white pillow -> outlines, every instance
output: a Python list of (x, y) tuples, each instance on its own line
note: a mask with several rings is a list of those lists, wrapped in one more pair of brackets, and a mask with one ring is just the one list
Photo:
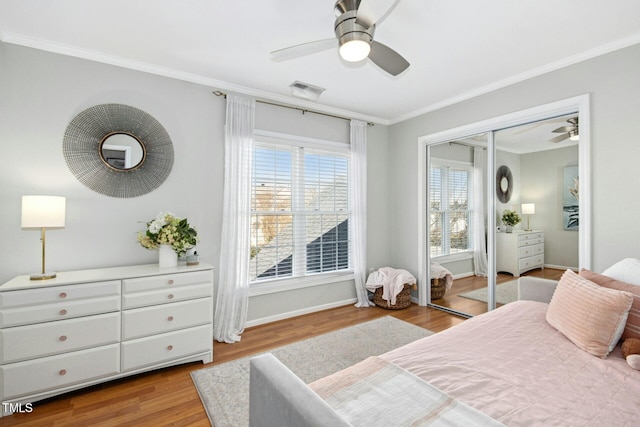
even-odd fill
[(602, 274), (620, 281), (635, 285), (640, 285), (640, 260), (635, 258), (627, 258), (618, 262), (605, 270)]

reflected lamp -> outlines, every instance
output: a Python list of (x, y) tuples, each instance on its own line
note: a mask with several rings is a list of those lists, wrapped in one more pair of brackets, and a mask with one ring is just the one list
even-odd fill
[(530, 216), (534, 214), (535, 214), (535, 204), (533, 203), (525, 203), (521, 205), (521, 210), (523, 215), (527, 215), (527, 226), (525, 230), (526, 231), (532, 231), (531, 227), (530, 226)]

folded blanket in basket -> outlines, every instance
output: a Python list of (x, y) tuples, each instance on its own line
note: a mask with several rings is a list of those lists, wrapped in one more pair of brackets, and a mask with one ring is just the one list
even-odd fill
[(430, 275), (431, 273), (431, 279), (438, 279), (445, 278), (446, 280), (445, 288), (447, 290), (451, 289), (453, 282), (453, 277), (450, 271), (443, 267), (439, 264), (431, 261)]
[(416, 284), (416, 279), (412, 274), (405, 270), (388, 267), (384, 267), (370, 274), (365, 285), (369, 291), (374, 292), (378, 287), (383, 287), (382, 298), (386, 301), (390, 301), (391, 305), (395, 305), (397, 296), (403, 289), (405, 284), (412, 285)]

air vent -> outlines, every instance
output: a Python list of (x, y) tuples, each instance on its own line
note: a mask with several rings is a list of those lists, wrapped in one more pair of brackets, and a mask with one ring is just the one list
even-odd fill
[(299, 98), (316, 101), (325, 89), (320, 87), (305, 83), (296, 81), (290, 85), (291, 91), (291, 95)]

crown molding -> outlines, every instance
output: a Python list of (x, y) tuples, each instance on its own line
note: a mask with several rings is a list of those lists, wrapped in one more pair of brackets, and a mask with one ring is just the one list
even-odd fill
[(301, 100), (297, 98), (251, 88), (207, 77), (170, 68), (99, 52), (82, 49), (39, 39), (25, 37), (4, 31), (0, 26), (0, 40), (6, 43), (13, 44), (92, 61), (184, 81), (194, 83), (229, 92), (246, 95), (261, 100), (270, 101), (338, 116), (343, 116), (364, 121), (385, 125), (390, 124), (389, 120), (356, 112), (309, 101)]
[(640, 43), (640, 33), (636, 35), (609, 43), (587, 51), (566, 57), (561, 60), (550, 63), (546, 65), (529, 70), (525, 72), (458, 95), (441, 101), (415, 111), (389, 120), (390, 125), (399, 123), (439, 109), (503, 88), (568, 66), (572, 65)]

